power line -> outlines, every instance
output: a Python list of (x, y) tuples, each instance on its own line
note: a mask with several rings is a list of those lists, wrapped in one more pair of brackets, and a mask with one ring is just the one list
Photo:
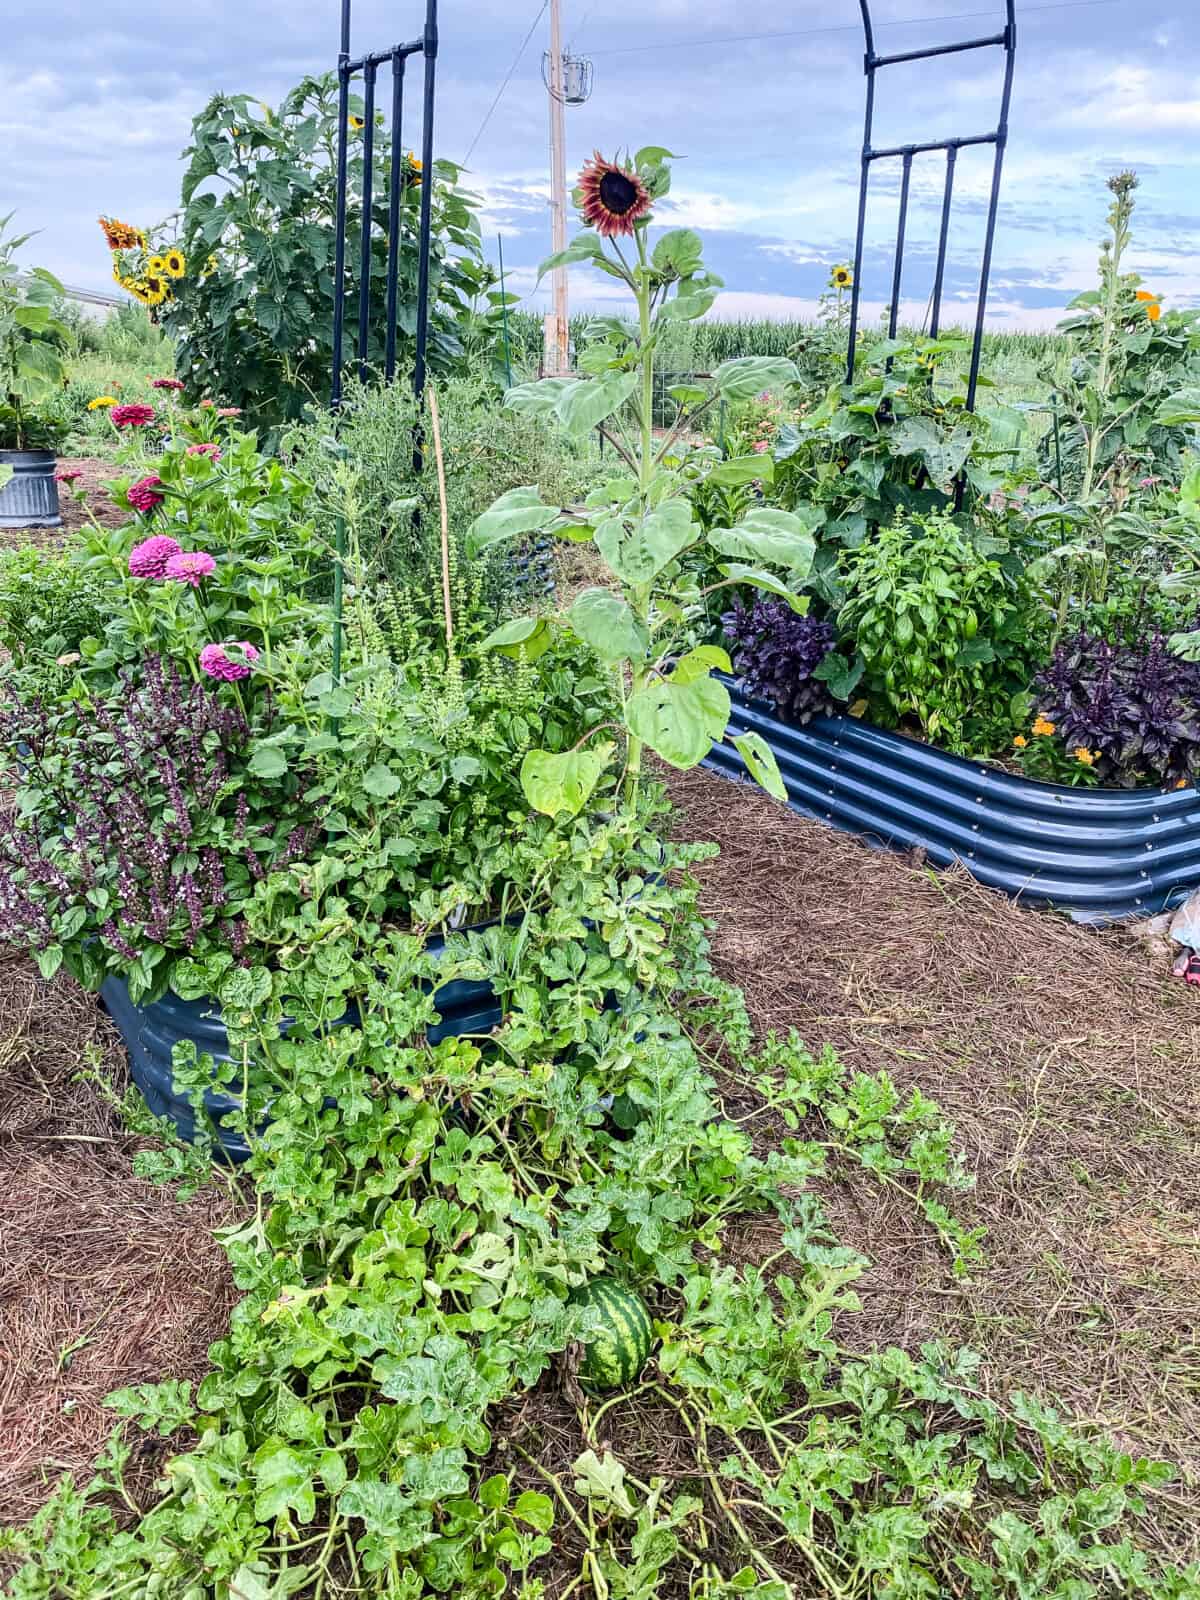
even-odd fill
[(550, 0), (543, 0), (536, 14), (469, 147), (462, 163), (464, 167), (468, 165), (472, 154), (492, 117), (518, 66), (530, 41), (548, 6)]
[[(861, 22), (802, 29), (697, 39), (692, 38), (660, 41), (650, 45), (602, 48), (591, 51), (592, 55), (643, 53), (667, 49), (694, 48), (748, 42), (780, 40), (844, 31), (861, 32)], [(876, 27), (937, 23), (996, 16), (996, 7), (948, 15), (894, 19), (875, 23)], [(1021, 14), (1091, 8), (1118, 4), (1121, 0), (1050, 0), (1050, 3), (1023, 6)]]

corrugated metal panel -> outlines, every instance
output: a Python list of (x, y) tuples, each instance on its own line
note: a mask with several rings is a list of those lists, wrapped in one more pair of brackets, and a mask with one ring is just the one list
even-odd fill
[[(1153, 914), (1180, 900), (1200, 884), (1200, 800), (1194, 787), (1179, 791), (1078, 789), (1024, 779), (848, 717), (821, 717), (802, 728), (789, 727), (731, 683), (734, 706), (730, 734), (757, 731), (774, 750), (794, 810), (897, 850), (921, 846), (937, 866), (959, 860), (981, 882), (1033, 904), (1054, 906), (1090, 923)], [(722, 744), (704, 764), (731, 777), (746, 777), (745, 765), (735, 749)]]
[[(153, 1114), (168, 1118), (185, 1141), (194, 1142), (196, 1128), (191, 1103), (174, 1085), (171, 1068), (173, 1045), (190, 1039), (199, 1054), (209, 1054), (217, 1064), (233, 1060), (220, 1011), (208, 1000), (186, 1001), (169, 991), (159, 1000), (145, 1005), (133, 1002), (125, 981), (113, 975), (102, 984), (101, 997), (127, 1046), (133, 1079)], [(444, 1037), (488, 1032), (503, 1019), (500, 1005), (490, 982), (458, 978), (440, 987), (434, 995), (441, 1021), (428, 1030), (429, 1043), (437, 1043)], [(249, 1146), (239, 1133), (222, 1125), (222, 1118), (238, 1109), (238, 1101), (228, 1093), (214, 1090), (205, 1094), (204, 1105), (217, 1127), (218, 1142), (228, 1159), (237, 1163), (249, 1158)], [(357, 1008), (351, 1007), (338, 1025), (357, 1025)], [(442, 939), (431, 939), (427, 948), (435, 955), (445, 948)]]

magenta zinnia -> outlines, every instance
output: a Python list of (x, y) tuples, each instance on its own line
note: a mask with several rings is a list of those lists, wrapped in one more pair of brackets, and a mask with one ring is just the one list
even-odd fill
[(135, 483), (128, 489), (126, 497), (129, 504), (139, 512), (148, 512), (163, 502), (164, 496), (158, 492), (162, 482), (158, 475), (148, 475)]
[(145, 426), (156, 418), (154, 408), (146, 404), (134, 403), (110, 408), (109, 415), (113, 425), (119, 428)]
[(216, 564), (213, 557), (207, 552), (180, 552), (170, 557), (167, 561), (164, 574), (165, 578), (186, 583), (194, 588), (198, 588), (202, 580), (213, 572)]
[(186, 454), (192, 456), (206, 456), (216, 463), (221, 457), (221, 452), (219, 446), (213, 442), (190, 443), (186, 448)]
[(54, 474), (55, 481), (69, 485), (74, 482), (82, 476), (81, 470), (61, 470)]
[(649, 214), (652, 204), (651, 196), (637, 173), (605, 159), (597, 150), (580, 172), (579, 185), (582, 192), (581, 213), (586, 224), (595, 228), (602, 237), (633, 236), (636, 223)]
[(165, 535), (156, 535), (141, 542), (132, 549), (128, 561), (128, 568), (131, 576), (161, 580), (166, 576), (168, 561), (181, 554), (181, 547), (175, 539)]
[[(222, 681), (236, 681), (249, 677), (253, 665), (258, 659), (259, 653), (253, 645), (246, 641), (234, 641), (229, 645), (211, 643), (203, 647), (199, 654), (199, 665), (203, 672)], [(227, 653), (230, 648), (240, 652), (241, 659), (233, 658)]]
[(183, 391), (184, 385), (180, 380), (173, 378), (157, 378), (151, 380), (151, 387), (160, 390), (168, 390), (178, 392)]

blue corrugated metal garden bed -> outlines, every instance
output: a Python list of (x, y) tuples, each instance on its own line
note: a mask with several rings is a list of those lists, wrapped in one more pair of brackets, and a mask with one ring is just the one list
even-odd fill
[[(730, 681), (734, 709), (729, 733), (759, 732), (775, 753), (793, 810), (894, 849), (923, 848), (934, 865), (946, 866), (958, 859), (978, 881), (1034, 905), (1055, 907), (1082, 921), (1099, 922), (1158, 913), (1200, 885), (1200, 797), (1194, 787), (1176, 791), (1070, 788), (1019, 777), (846, 716), (818, 717), (804, 727), (789, 726)], [(743, 759), (730, 744), (717, 746), (705, 765), (730, 777), (747, 777)]]

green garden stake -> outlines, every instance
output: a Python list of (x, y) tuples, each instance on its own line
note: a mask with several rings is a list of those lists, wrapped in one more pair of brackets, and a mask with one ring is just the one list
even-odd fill
[(505, 385), (506, 389), (512, 388), (512, 374), (506, 298), (502, 235), (498, 234), (497, 238), (499, 262), (502, 322), (502, 332), (506, 381)]

